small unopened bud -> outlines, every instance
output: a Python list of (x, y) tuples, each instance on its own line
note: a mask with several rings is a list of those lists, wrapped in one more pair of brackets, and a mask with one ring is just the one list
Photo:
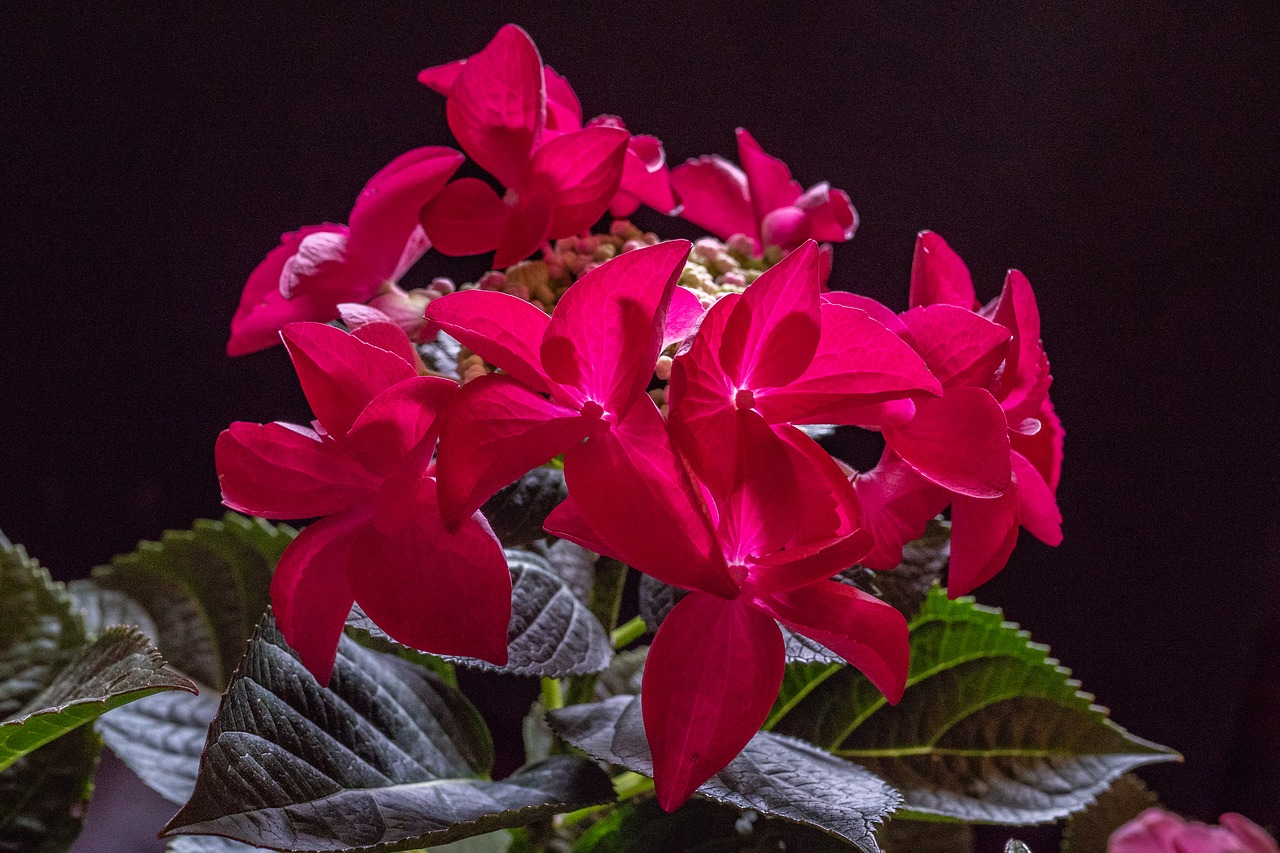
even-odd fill
[(624, 252), (632, 251), (639, 248), (643, 248), (646, 244), (641, 240), (632, 238), (625, 241), (621, 247), (621, 251)]
[(746, 278), (744, 274), (736, 269), (725, 273), (716, 280), (720, 286), (738, 289), (743, 289), (746, 285)]
[(516, 297), (524, 301), (528, 301), (530, 296), (530, 288), (524, 283), (508, 281), (501, 289), (503, 292)]
[(594, 260), (600, 262), (606, 261), (616, 256), (617, 252), (617, 247), (610, 243), (602, 243), (596, 248), (592, 254)]
[(673, 359), (666, 355), (658, 357), (655, 367), (654, 373), (657, 379), (664, 382), (669, 381), (672, 370)]
[(456, 286), (452, 279), (445, 277), (435, 277), (426, 290), (433, 291), (442, 295), (447, 295), (456, 291)]
[(491, 270), (482, 275), (478, 282), (479, 288), (485, 290), (502, 290), (506, 282), (506, 274), (498, 270)]
[(424, 313), (427, 305), (436, 295), (429, 291), (421, 289), (406, 292), (394, 284), (388, 282), (383, 284), (378, 294), (369, 303), (368, 307), (374, 309), (384, 315), (389, 320), (402, 328), (411, 340), (421, 342), (435, 336), (435, 330), (425, 318)]
[(753, 257), (755, 253), (754, 239), (744, 234), (739, 233), (731, 236), (726, 243), (726, 247), (729, 251), (744, 257)]
[(808, 238), (811, 230), (805, 213), (799, 207), (789, 206), (774, 210), (765, 216), (761, 228), (763, 242), (769, 246), (777, 246), (785, 251), (789, 251), (797, 247)]
[(550, 279), (546, 263), (542, 261), (521, 261), (507, 270), (507, 286), (514, 284), (523, 285), (531, 292), (535, 291), (539, 285), (545, 285)]

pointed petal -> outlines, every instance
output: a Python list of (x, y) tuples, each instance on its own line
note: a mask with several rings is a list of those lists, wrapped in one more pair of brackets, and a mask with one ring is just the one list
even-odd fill
[(427, 477), (419, 481), (411, 513), (396, 512), (391, 520), (380, 513), (374, 523), (362, 530), (348, 565), (348, 583), (356, 601), (380, 628), (399, 643), (434, 654), (474, 657), (502, 666), (507, 660), (507, 632), (511, 611), (511, 580), (502, 549), (478, 513), (463, 522), (456, 533), (449, 533), (440, 517), (435, 481)]
[(1048, 485), (1051, 491), (1056, 494), (1063, 460), (1064, 430), (1051, 402), (1046, 395), (1035, 415), (1041, 425), (1040, 429), (1034, 436), (1012, 435), (1010, 439), (1012, 448), (1030, 461)]
[(355, 421), (344, 442), (344, 448), (367, 468), (385, 479), (399, 473), (416, 473), (427, 468), (439, 430), (439, 416), (459, 388), (451, 379), (417, 376), (392, 386), (374, 398)]
[(376, 492), (380, 482), (334, 442), (321, 440), (315, 433), (300, 427), (276, 423), (262, 424), (236, 422), (220, 434), (215, 445), (215, 461), (224, 504), (234, 510), (263, 518), (302, 519), (328, 515), (360, 503)]
[(472, 380), (462, 387), (442, 419), (440, 447), (437, 461), (441, 503), (446, 521), (455, 526), (471, 516), (497, 490), (577, 444), (597, 423), (582, 417), (577, 411), (551, 403), (511, 377), (492, 374)]
[(706, 310), (699, 299), (689, 290), (678, 285), (673, 290), (668, 308), (661, 350), (666, 351), (670, 346), (681, 343), (697, 332)]
[(642, 713), (653, 760), (658, 802), (668, 812), (685, 802), (697, 788), (732, 760), (761, 727), (777, 695), (785, 666), (781, 633), (773, 619), (741, 602), (729, 601), (696, 591), (681, 600), (663, 622), (649, 650), (642, 687)]
[(747, 177), (750, 197), (756, 221), (763, 221), (766, 215), (777, 209), (793, 205), (802, 193), (800, 185), (792, 179), (789, 168), (780, 160), (767, 154), (746, 129), (738, 128), (736, 132), (738, 147), (738, 159)]
[(905, 337), (907, 333), (906, 328), (897, 314), (881, 303), (868, 297), (846, 292), (832, 291), (822, 294), (823, 304), (832, 304), (848, 307), (856, 308), (865, 312), (872, 318), (900, 337)]
[(608, 413), (620, 418), (643, 394), (652, 375), (663, 337), (667, 307), (691, 245), (686, 241), (670, 241), (626, 252), (600, 265), (577, 280), (561, 298), (555, 310), (539, 351), (544, 369), (553, 381), (579, 389), (585, 396), (601, 404)]
[(540, 392), (549, 393), (551, 388), (541, 367), (540, 346), (550, 320), (545, 313), (530, 303), (506, 293), (473, 289), (449, 294), (430, 302), (426, 310), (427, 319), (437, 324), (473, 352)]
[(352, 335), (328, 325), (317, 323), (295, 323), (285, 327), (282, 335), (307, 399), (319, 421), (330, 435), (341, 439), (364, 408), (376, 395), (392, 385), (416, 375), (415, 369), (400, 356), (364, 342)]
[(556, 137), (537, 149), (533, 157), (531, 181), (543, 187), (553, 201), (550, 237), (554, 239), (574, 235), (593, 226), (606, 211), (619, 186), (629, 135), (625, 130), (612, 127), (590, 127)]
[(1007, 329), (965, 309), (943, 304), (913, 308), (900, 316), (908, 331), (908, 339), (940, 382), (947, 388), (966, 385), (986, 388), (1009, 350), (1010, 335)]
[(1011, 455), (1011, 462), (1018, 495), (1020, 524), (1047, 545), (1056, 546), (1062, 542), (1062, 517), (1053, 493), (1041, 475), (1025, 457), (1015, 451)]
[(1047, 392), (1048, 384), (1042, 381), (1048, 374), (1048, 365), (1040, 339), (1040, 317), (1034, 293), (1028, 280), (1019, 271), (1011, 270), (1007, 275), (1003, 290), (995, 308), (993, 319), (1013, 334), (1013, 341), (1000, 377), (998, 394), (1006, 411), (1039, 406), (1039, 396)]
[(580, 102), (567, 79), (548, 66), (544, 66), (543, 70), (546, 94), (547, 116), (546, 123), (547, 129), (563, 133), (580, 129), (582, 125), (582, 110)]
[(962, 260), (938, 234), (928, 231), (921, 231), (917, 237), (912, 265), (909, 303), (911, 307), (936, 304), (948, 304), (971, 310), (977, 305), (971, 278), (967, 267)]
[(286, 641), (299, 655), (303, 663), (322, 686), (327, 686), (330, 679), (343, 626), (354, 601), (347, 579), (347, 565), (359, 532), (372, 521), (368, 509), (361, 508), (322, 519), (306, 527), (285, 549), (272, 577), (271, 589), (272, 609), (279, 628)]
[[(796, 535), (806, 515), (820, 515), (825, 522), (819, 524), (818, 538), (827, 539), (835, 534), (838, 521), (831, 496), (817, 478), (803, 477), (810, 460), (799, 451), (792, 453), (787, 445), (755, 411), (735, 410), (728, 440), (732, 453), (720, 450), (727, 468), (717, 466), (702, 479), (720, 511), (717, 533), (724, 554), (729, 563), (742, 564), (752, 557), (770, 554), (796, 542)], [(717, 448), (702, 448), (700, 456), (705, 460), (716, 455)], [(801, 479), (807, 484), (818, 488), (801, 493)]]
[(448, 256), (463, 256), (483, 253), (496, 248), (512, 211), (488, 184), (476, 178), (463, 178), (449, 184), (431, 199), (421, 210), (420, 221), (426, 235), (438, 251)]
[(989, 500), (982, 500), (960, 495), (953, 497), (952, 510), (951, 551), (946, 592), (951, 599), (968, 594), (993, 577), (1004, 567), (1016, 543), (1019, 525), (1019, 498), (1016, 488), (1010, 488), (1003, 496)]
[(725, 240), (737, 233), (745, 234), (755, 240), (757, 251), (760, 247), (759, 223), (754, 214), (748, 192), (746, 175), (735, 165), (717, 155), (709, 155), (687, 161), (671, 170), (671, 184), (681, 203), (680, 217)]
[(887, 447), (878, 465), (870, 471), (856, 476), (852, 481), (859, 500), (863, 522), (872, 534), (874, 545), (872, 552), (862, 560), (863, 565), (880, 570), (893, 569), (901, 563), (903, 545), (923, 535), (928, 521), (938, 515), (950, 501), (950, 493), (920, 476)]
[(608, 431), (570, 449), (565, 458), (565, 479), (583, 523), (606, 547), (601, 550), (618, 556), (625, 562), (663, 582), (691, 589), (701, 589), (722, 595), (734, 595), (738, 590), (730, 578), (706, 510), (670, 442), (661, 416), (653, 402), (645, 400), (631, 409), (627, 416)]
[(805, 510), (788, 547), (804, 543), (820, 542), (833, 537), (843, 537), (862, 526), (862, 515), (857, 496), (847, 474), (836, 460), (812, 438), (796, 427), (788, 425), (775, 425), (772, 430), (787, 446), (800, 488), (800, 501)]
[(448, 97), (451, 93), (456, 80), (467, 60), (463, 59), (425, 69), (418, 74), (417, 80), (437, 93)]
[(285, 266), (296, 253), (302, 240), (312, 234), (346, 234), (346, 227), (338, 225), (325, 224), (305, 227), (282, 235), (280, 245), (273, 249), (251, 273), (247, 281), (238, 307), (231, 321), (231, 336), (227, 346), (228, 355), (239, 356), (270, 347), (280, 343), (279, 332), (287, 323), (307, 320), (326, 321), (337, 317), (336, 305), (345, 298), (328, 299), (328, 294), (317, 293), (286, 300), (280, 293), (280, 282)]
[[(629, 141), (618, 195), (625, 194), (635, 200), (636, 206), (642, 203), (661, 213), (670, 215), (678, 208), (671, 184), (670, 170), (667, 165), (663, 145), (657, 138), (649, 135), (634, 135)], [(615, 207), (610, 209), (615, 217), (630, 215), (635, 207), (623, 214)]]
[(365, 323), (352, 330), (351, 335), (366, 343), (397, 355), (412, 365), (416, 364), (418, 356), (406, 332), (389, 319)]
[(764, 594), (782, 593), (825, 580), (857, 563), (870, 552), (874, 543), (871, 535), (867, 530), (860, 529), (849, 534), (824, 541), (785, 550), (751, 560), (753, 567), (752, 577), (755, 582), (753, 589)]
[(508, 187), (520, 186), (524, 178), (534, 143), (545, 122), (545, 96), (542, 63), (536, 48), (525, 31), (509, 23), (499, 31), (486, 47), (465, 62), (453, 83), (446, 109), (449, 126), (464, 150), (474, 161)]
[(981, 498), (993, 498), (1004, 493), (1010, 482), (1009, 441), (1003, 412), (989, 392), (979, 388), (961, 387), (948, 390), (943, 397), (916, 401), (916, 415), (906, 424), (886, 423), (882, 430), (888, 445), (922, 476), (956, 493)]
[(838, 242), (852, 239), (858, 225), (858, 215), (845, 191), (830, 188), (829, 183), (821, 182), (808, 190), (795, 202), (795, 206), (805, 212), (813, 239), (820, 241)]
[(347, 249), (349, 255), (360, 259), (387, 279), (393, 278), (408, 242), (419, 224), (419, 213), (424, 205), (443, 189), (465, 158), (459, 152), (445, 147), (431, 146), (414, 149), (394, 159), (370, 180), (357, 198), (349, 220), (350, 232)]
[(822, 305), (821, 332), (815, 356), (800, 377), (788, 385), (758, 393), (756, 399), (760, 412), (772, 423), (849, 423), (861, 414), (853, 411), (865, 406), (908, 396), (941, 395), (942, 387), (921, 358), (907, 343), (861, 310), (829, 302)]
[(494, 268), (501, 269), (514, 264), (528, 257), (540, 248), (548, 239), (555, 207), (555, 201), (550, 191), (541, 184), (531, 183), (522, 190), (506, 222), (497, 246), (493, 263)]
[(909, 664), (908, 625), (903, 615), (889, 604), (861, 590), (832, 581), (820, 581), (811, 585), (765, 598), (759, 603), (772, 615), (789, 628), (817, 641), (838, 654), (868, 677), (892, 705), (896, 704), (904, 693)]
[(816, 351), (820, 335), (820, 287), (817, 244), (809, 240), (761, 275), (743, 293), (728, 320), (719, 354), (720, 363), (735, 386), (759, 389), (783, 386), (799, 377), (809, 365)]

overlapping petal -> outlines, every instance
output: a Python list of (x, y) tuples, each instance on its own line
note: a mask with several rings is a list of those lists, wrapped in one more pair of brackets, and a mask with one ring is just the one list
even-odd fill
[(572, 235), (591, 227), (605, 211), (617, 191), (621, 178), (630, 135), (623, 129), (599, 126), (560, 135), (537, 148), (531, 161), (532, 180), (548, 188), (554, 199), (549, 233), (556, 237)]
[[(350, 235), (347, 247), (348, 254), (364, 261), (384, 279), (396, 279), (430, 245), (422, 241), (412, 241), (413, 232), (419, 227), (419, 210), (443, 188), (465, 159), (461, 153), (447, 147), (429, 146), (411, 150), (397, 157), (370, 179), (357, 198), (349, 219)], [(416, 254), (410, 260), (404, 257), (406, 250)]]
[(759, 231), (747, 186), (747, 177), (738, 167), (721, 157), (709, 155), (690, 160), (671, 170), (670, 181), (681, 203), (681, 217), (723, 239), (727, 239), (734, 234), (741, 233), (759, 240)]
[(754, 389), (783, 386), (799, 377), (809, 365), (817, 349), (821, 325), (818, 255), (816, 244), (810, 241), (788, 255), (758, 278), (742, 295), (734, 306), (725, 327), (719, 353), (720, 364), (733, 384)]
[(915, 307), (899, 317), (907, 330), (907, 339), (944, 387), (970, 385), (985, 388), (1010, 349), (1011, 335), (1007, 329), (965, 309), (945, 304)]
[(935, 232), (923, 231), (917, 236), (911, 273), (909, 303), (911, 307), (924, 305), (947, 304), (970, 310), (974, 309), (977, 304), (971, 277), (967, 267), (957, 253)]
[(454, 293), (431, 302), (426, 309), (426, 317), (441, 327), (469, 349), (537, 391), (549, 394), (552, 388), (541, 366), (540, 348), (550, 320), (545, 313), (527, 301), (503, 292), (474, 289)]
[(953, 598), (967, 594), (993, 577), (1004, 567), (1016, 543), (1019, 526), (1019, 496), (1017, 490), (1010, 488), (1002, 496), (992, 499), (979, 499), (960, 494), (954, 496), (952, 503), (951, 551), (947, 587), (948, 595)]
[(920, 476), (887, 446), (877, 466), (867, 473), (857, 475), (853, 481), (863, 515), (863, 520), (873, 537), (875, 547), (862, 563), (871, 568), (881, 570), (893, 569), (901, 562), (903, 545), (923, 535), (928, 521), (942, 512), (950, 501), (950, 493)]
[(421, 225), (435, 247), (443, 254), (451, 256), (463, 256), (488, 252), (497, 247), (511, 214), (511, 209), (487, 183), (475, 178), (462, 178), (449, 184), (420, 210)]
[(900, 457), (925, 478), (958, 494), (981, 498), (993, 498), (1005, 493), (1010, 481), (1009, 440), (1003, 411), (990, 393), (981, 388), (961, 387), (948, 390), (943, 397), (916, 401), (916, 413), (906, 424), (890, 422), (882, 427), (886, 441)]
[(417, 376), (394, 385), (382, 392), (367, 405), (353, 424), (343, 443), (344, 449), (368, 469), (384, 479), (394, 476), (403, 466), (415, 471), (426, 469), (440, 429), (439, 416), (458, 389), (456, 383), (445, 378)]

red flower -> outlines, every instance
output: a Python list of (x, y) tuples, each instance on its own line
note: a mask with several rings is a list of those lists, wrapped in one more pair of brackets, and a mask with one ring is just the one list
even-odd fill
[[(486, 47), (469, 59), (424, 71), (419, 78), (437, 90), (447, 92), (447, 120), (464, 151), (508, 190), (502, 198), (484, 181), (466, 177), (450, 184), (421, 209), (421, 224), (434, 245), (448, 256), (478, 254), (496, 249), (494, 265), (502, 268), (529, 256), (547, 240), (572, 235), (589, 228), (604, 214), (620, 185), (630, 135), (620, 128), (600, 126), (548, 134), (548, 96), (541, 57), (527, 33), (515, 25), (505, 25)], [(564, 110), (551, 112), (561, 122)]]
[(1280, 853), (1280, 846), (1262, 828), (1240, 814), (1226, 813), (1220, 816), (1220, 826), (1211, 826), (1198, 822), (1187, 822), (1178, 816), (1158, 808), (1149, 808), (1111, 834), (1107, 849), (1109, 853)]
[(907, 621), (896, 609), (874, 597), (828, 578), (860, 559), (870, 547), (870, 536), (859, 528), (856, 499), (841, 470), (822, 449), (793, 427), (776, 432), (751, 413), (739, 411), (739, 442), (727, 487), (720, 489), (691, 482), (654, 406), (637, 405), (608, 435), (574, 449), (574, 467), (565, 466), (570, 495), (546, 520), (547, 531), (618, 559), (665, 582), (691, 590), (665, 618), (649, 651), (642, 686), (643, 721), (653, 756), (657, 798), (664, 809), (675, 809), (739, 752), (764, 721), (778, 691), (784, 668), (783, 640), (777, 622), (818, 641), (864, 672), (892, 703), (904, 690), (909, 658)]
[(426, 317), (504, 373), (479, 377), (462, 387), (443, 422), (440, 459), (441, 502), (450, 524), (470, 516), (490, 495), (531, 469), (564, 452), (567, 475), (583, 440), (606, 433), (640, 400), (653, 407), (645, 391), (664, 340), (667, 309), (691, 244), (674, 240), (626, 252), (587, 273), (564, 294), (551, 317), (524, 300), (496, 291), (466, 290), (435, 299), (427, 308)]
[(680, 216), (724, 239), (740, 233), (752, 238), (757, 251), (773, 244), (788, 252), (810, 238), (819, 241), (844, 241), (850, 239), (857, 227), (857, 215), (846, 193), (832, 188), (824, 181), (805, 191), (793, 178), (785, 163), (767, 154), (745, 129), (739, 128), (737, 134), (740, 168), (715, 154), (690, 160), (672, 170), (671, 181), (683, 206)]
[(376, 174), (357, 197), (348, 226), (329, 224), (309, 226), (282, 236), (281, 243), (251, 273), (231, 325), (232, 333), (227, 349), (229, 355), (242, 355), (275, 345), (280, 339), (279, 332), (287, 323), (306, 320), (325, 321), (337, 318), (339, 302), (364, 302), (374, 297), (384, 284), (394, 284), (431, 247), (418, 223), (418, 210), (445, 185), (464, 159), (460, 153), (445, 147), (424, 147), (402, 154)]
[(447, 531), (440, 517), (432, 453), (438, 432), (438, 415), (458, 390), (451, 380), (419, 376), (411, 365), (412, 347), (404, 333), (391, 323), (371, 323), (351, 335), (318, 322), (287, 325), (282, 336), (317, 419), (312, 429), (290, 424), (235, 423), (217, 438), (216, 460), (224, 503), (235, 510), (266, 518), (322, 518), (306, 527), (285, 551), (272, 581), (273, 610), (283, 635), (322, 685), (330, 677), (343, 624), (354, 601), (388, 634), (404, 644), (433, 653), (476, 657), (500, 664), (507, 662), (506, 639), (511, 606), (510, 577), (502, 551), (482, 515), (475, 513)]

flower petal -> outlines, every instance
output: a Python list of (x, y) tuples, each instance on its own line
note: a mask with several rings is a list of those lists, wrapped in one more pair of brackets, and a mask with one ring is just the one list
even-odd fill
[(597, 423), (582, 417), (577, 411), (553, 404), (511, 377), (493, 373), (463, 385), (442, 419), (440, 448), (437, 460), (441, 507), (446, 520), (454, 527), (470, 517), (494, 492), (580, 442)]
[(822, 298), (823, 304), (833, 304), (860, 309), (865, 312), (873, 319), (900, 337), (906, 337), (907, 329), (897, 314), (881, 303), (868, 297), (846, 292), (831, 291), (823, 294)]
[(663, 338), (668, 303), (691, 245), (686, 241), (670, 241), (626, 252), (600, 265), (577, 280), (561, 298), (553, 314), (540, 349), (542, 365), (551, 380), (579, 389), (584, 395), (602, 405), (608, 413), (620, 418), (643, 393), (651, 377)]
[(891, 605), (861, 590), (832, 581), (820, 581), (810, 585), (762, 599), (759, 605), (789, 628), (815, 640), (838, 654), (870, 679), (891, 704), (896, 704), (904, 693), (909, 664), (908, 626), (905, 617)]
[(668, 308), (661, 350), (665, 351), (669, 346), (682, 343), (696, 332), (701, 323), (706, 310), (699, 299), (689, 290), (678, 285), (673, 290)]
[(967, 267), (958, 254), (954, 252), (942, 237), (930, 231), (923, 231), (918, 234), (915, 247), (911, 275), (909, 305), (913, 307), (923, 305), (948, 304), (969, 310), (974, 309), (977, 304), (971, 277)]
[(773, 619), (740, 601), (729, 601), (695, 591), (681, 600), (664, 620), (649, 650), (642, 687), (642, 710), (645, 730), (653, 757), (657, 802), (668, 812), (685, 802), (697, 788), (732, 760), (761, 727), (777, 695), (784, 671), (784, 646), (781, 633)]
[(630, 135), (625, 130), (600, 126), (567, 133), (550, 140), (534, 152), (530, 180), (542, 186), (553, 200), (549, 236), (554, 239), (574, 235), (593, 226), (606, 211), (619, 186)]
[(355, 421), (344, 442), (344, 448), (370, 470), (385, 478), (401, 473), (416, 473), (425, 469), (430, 461), (439, 428), (439, 415), (458, 390), (457, 383), (441, 377), (416, 376), (388, 388), (372, 400)]
[(411, 365), (415, 365), (420, 358), (404, 329), (388, 318), (364, 323), (353, 329), (351, 334), (363, 342), (395, 354), (399, 356)]
[[(616, 217), (628, 216), (642, 203), (664, 214), (671, 215), (678, 209), (672, 188), (670, 171), (666, 164), (665, 153), (662, 143), (655, 137), (648, 135), (635, 135), (629, 140), (618, 195), (611, 207), (611, 214)], [(632, 200), (630, 209), (619, 205), (618, 198), (625, 196)]]
[(585, 526), (607, 547), (601, 549), (663, 582), (690, 589), (700, 589), (724, 596), (736, 595), (737, 589), (729, 575), (706, 508), (675, 452), (656, 406), (646, 398), (609, 430), (569, 449), (565, 458), (566, 483)]
[(1056, 494), (1060, 477), (1063, 459), (1064, 429), (1050, 399), (1046, 396), (1042, 401), (1035, 416), (1041, 425), (1039, 431), (1032, 436), (1013, 434), (1010, 438), (1012, 449), (1023, 455), (1033, 464), (1052, 492)]
[(336, 303), (345, 301), (347, 297), (329, 299), (329, 294), (316, 292), (286, 300), (280, 293), (280, 282), (286, 263), (295, 255), (302, 240), (313, 233), (346, 234), (346, 226), (326, 224), (305, 227), (282, 235), (280, 245), (273, 249), (251, 273), (247, 281), (238, 307), (231, 321), (231, 336), (226, 348), (229, 356), (243, 355), (273, 346), (280, 342), (279, 332), (287, 323), (307, 320), (326, 321), (337, 317)]
[(347, 579), (347, 566), (360, 531), (371, 523), (371, 512), (364, 507), (322, 519), (308, 526), (285, 548), (272, 577), (271, 594), (273, 614), (284, 638), (299, 655), (303, 664), (322, 686), (327, 686), (330, 679), (343, 626), (354, 601)]
[(449, 126), (464, 150), (473, 160), (507, 187), (519, 186), (523, 181), (535, 140), (541, 132), (545, 121), (545, 97), (542, 62), (536, 47), (526, 32), (517, 26), (509, 24), (502, 27), (486, 47), (466, 61), (455, 78), (447, 102), (446, 112)]
[(550, 393), (551, 387), (541, 367), (540, 346), (550, 320), (544, 312), (528, 302), (506, 293), (473, 289), (450, 294), (432, 301), (426, 309), (426, 318), (437, 324), (471, 351), (540, 392)]
[(487, 183), (475, 178), (463, 178), (449, 184), (431, 199), (421, 210), (420, 221), (426, 235), (438, 251), (448, 256), (463, 256), (483, 253), (496, 249), (512, 210)]
[(820, 285), (817, 244), (807, 241), (757, 278), (743, 293), (728, 320), (719, 354), (720, 364), (735, 386), (756, 389), (784, 386), (799, 377), (809, 365), (816, 351), (820, 335)]
[(1006, 411), (1017, 411), (1038, 406), (1040, 396), (1047, 392), (1048, 361), (1044, 354), (1040, 336), (1040, 317), (1034, 293), (1026, 277), (1016, 270), (1011, 270), (1007, 275), (1003, 290), (991, 318), (1012, 333), (1013, 339), (1000, 379), (998, 395)]
[[(440, 192), (465, 159), (459, 152), (445, 147), (432, 146), (414, 149), (397, 157), (370, 179), (357, 198), (349, 219), (350, 231), (347, 247), (348, 255), (377, 270), (383, 279), (394, 279), (426, 250), (426, 243), (410, 241), (414, 231), (419, 227), (419, 213), (424, 205)], [(407, 249), (417, 255), (409, 259), (402, 258)]]
[(263, 518), (302, 519), (328, 515), (361, 503), (377, 491), (381, 481), (361, 466), (335, 442), (322, 440), (311, 430), (278, 423), (260, 424), (236, 422), (220, 434), (215, 445), (215, 460), (223, 502), (234, 510)]
[(815, 356), (802, 374), (790, 384), (758, 393), (756, 399), (760, 412), (772, 423), (850, 423), (861, 414), (854, 409), (903, 397), (942, 393), (942, 387), (921, 358), (906, 342), (859, 309), (826, 301), (821, 308), (821, 332)]
[(760, 250), (759, 224), (754, 214), (748, 192), (746, 175), (735, 165), (717, 155), (709, 155), (687, 161), (671, 170), (670, 182), (681, 203), (680, 217), (725, 240), (739, 232), (752, 238)]
[(463, 59), (424, 69), (418, 75), (416, 80), (436, 92), (447, 97), (451, 94), (455, 81), (468, 60)]
[(986, 500), (957, 495), (952, 499), (951, 553), (948, 574), (947, 591), (950, 598), (968, 594), (993, 577), (1004, 567), (1016, 543), (1019, 525), (1019, 497), (1016, 488), (1011, 488), (998, 498)]
[(294, 323), (284, 328), (282, 335), (306, 397), (317, 418), (331, 436), (341, 439), (364, 408), (375, 396), (392, 385), (417, 375), (412, 365), (400, 356), (365, 342), (334, 327), (319, 323)]
[(908, 340), (941, 383), (948, 388), (965, 385), (987, 388), (1009, 349), (1011, 337), (1007, 329), (965, 309), (943, 304), (913, 308), (900, 316), (908, 331)]
[(546, 95), (547, 116), (546, 121), (547, 130), (553, 130), (561, 133), (580, 129), (582, 125), (582, 110), (580, 102), (567, 79), (548, 66), (544, 66), (543, 70)]
[(1009, 441), (1003, 412), (988, 391), (979, 388), (961, 387), (948, 390), (943, 397), (917, 400), (914, 418), (904, 424), (889, 422), (884, 424), (883, 433), (889, 446), (923, 477), (954, 492), (980, 498), (993, 498), (1004, 493), (1010, 482)]
[(871, 534), (860, 528), (851, 533), (824, 541), (785, 550), (751, 560), (754, 567), (759, 567), (752, 574), (755, 591), (771, 594), (785, 592), (825, 580), (857, 563), (870, 552), (874, 544)]
[(852, 239), (859, 222), (857, 213), (845, 191), (830, 188), (828, 182), (821, 182), (803, 193), (794, 205), (804, 211), (809, 224), (811, 234), (815, 240), (837, 242)]
[(875, 543), (872, 552), (862, 560), (863, 565), (880, 570), (891, 570), (901, 563), (903, 545), (921, 536), (929, 520), (938, 515), (950, 501), (950, 493), (920, 476), (886, 446), (878, 465), (868, 473), (858, 475), (852, 480), (860, 505), (862, 521), (871, 532)]
[(1015, 451), (1011, 455), (1012, 468), (1018, 494), (1020, 523), (1033, 535), (1047, 545), (1056, 546), (1062, 542), (1062, 517), (1054, 495), (1041, 475), (1026, 457)]
[(766, 215), (777, 209), (790, 206), (801, 196), (802, 190), (798, 182), (792, 180), (789, 168), (780, 160), (767, 154), (746, 129), (738, 128), (736, 132), (738, 148), (738, 159), (747, 178), (751, 202), (756, 222), (763, 221)]
[(501, 548), (479, 513), (464, 520), (455, 534), (448, 531), (441, 518), (434, 479), (424, 478), (418, 481), (411, 512), (395, 511), (389, 519), (381, 513), (360, 534), (348, 565), (348, 583), (357, 603), (381, 629), (398, 642), (429, 653), (475, 657), (501, 666), (507, 662), (507, 632), (511, 611), (511, 579)]
[(518, 194), (515, 205), (506, 221), (497, 246), (493, 263), (494, 268), (501, 269), (514, 264), (528, 257), (548, 240), (556, 202), (551, 191), (541, 184), (531, 183)]

